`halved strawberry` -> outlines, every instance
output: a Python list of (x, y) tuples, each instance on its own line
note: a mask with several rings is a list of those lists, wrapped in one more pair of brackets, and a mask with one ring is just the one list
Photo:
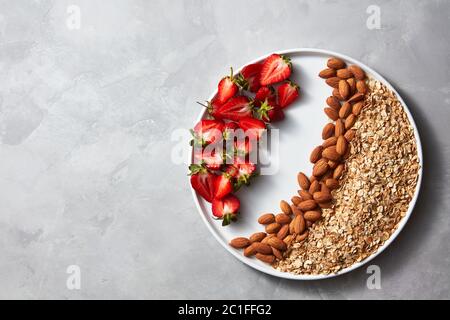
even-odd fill
[(230, 194), (221, 199), (214, 199), (212, 202), (212, 211), (214, 216), (219, 219), (223, 219), (222, 226), (229, 225), (231, 222), (236, 220), (237, 216), (240, 206), (240, 201), (234, 194)]
[(265, 123), (261, 120), (250, 117), (246, 117), (239, 120), (239, 125), (240, 127), (250, 139), (254, 138), (259, 139), (262, 135), (266, 127)]
[(246, 89), (252, 92), (257, 92), (258, 89), (260, 85), (259, 82), (259, 75), (262, 67), (262, 63), (254, 63), (256, 64), (251, 64), (244, 67), (241, 72), (242, 77), (246, 80), (247, 84)]
[(285, 108), (286, 107), (292, 103), (298, 98), (299, 94), (299, 86), (296, 84), (290, 81), (286, 81), (279, 86), (277, 90), (278, 94), (278, 104), (281, 108)]
[(280, 82), (290, 77), (291, 71), (292, 66), (289, 58), (281, 55), (273, 54), (266, 58), (261, 69), (260, 76), (260, 86), (266, 86), (275, 83)]
[(224, 131), (225, 123), (221, 120), (214, 120), (204, 119), (199, 122), (194, 128), (191, 132), (195, 138), (191, 141), (191, 145), (195, 144), (200, 146), (204, 146), (209, 144), (214, 143), (222, 139), (223, 129)]
[(224, 162), (223, 155), (221, 152), (214, 150), (216, 149), (210, 150), (212, 151), (208, 150), (202, 149), (204, 150), (194, 150), (194, 160), (196, 164), (205, 164), (206, 167), (211, 170), (219, 170)]
[(231, 120), (238, 121), (242, 118), (246, 117), (250, 117), (252, 114), (253, 106), (251, 101), (245, 96), (235, 96), (230, 99), (216, 110), (211, 113), (217, 119), (227, 119)]
[(262, 119), (265, 121), (268, 122), (275, 122), (283, 120), (285, 117), (284, 111), (280, 108), (278, 106), (274, 106), (272, 109), (267, 112), (267, 117)]
[(232, 176), (224, 172), (224, 173), (221, 174), (215, 177), (214, 182), (214, 198), (216, 199), (220, 199), (232, 192), (233, 188), (232, 180)]
[(255, 175), (256, 169), (256, 165), (250, 162), (246, 163), (242, 163), (237, 165), (237, 173), (236, 177), (235, 190), (237, 190), (243, 185), (248, 185), (251, 177)]
[(256, 94), (254, 99), (255, 103), (258, 107), (260, 105), (265, 101), (276, 101), (276, 97), (275, 90), (272, 86), (262, 86), (264, 87), (260, 87)]
[(223, 132), (223, 138), (226, 140), (233, 136), (234, 132), (237, 128), (239, 128), (238, 124), (235, 122), (231, 121), (226, 123), (225, 124)]
[(190, 172), (191, 170), (190, 176), (191, 175), (190, 181), (192, 186), (199, 194), (202, 197), (208, 202), (212, 202), (214, 197), (214, 175), (208, 171), (205, 167), (200, 165), (193, 164), (189, 166)]
[(238, 93), (239, 89), (236, 79), (233, 75), (233, 70), (231, 67), (231, 74), (228, 76), (221, 79), (218, 85), (218, 90), (217, 94), (215, 98), (219, 104), (223, 104)]

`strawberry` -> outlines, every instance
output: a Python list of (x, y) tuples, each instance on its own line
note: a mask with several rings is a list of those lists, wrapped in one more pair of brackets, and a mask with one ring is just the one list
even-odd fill
[(203, 146), (214, 143), (222, 139), (222, 134), (224, 130), (225, 125), (222, 120), (212, 120), (206, 119), (200, 121), (194, 128), (191, 132), (194, 137), (191, 141), (191, 145)]
[(259, 105), (263, 103), (266, 100), (270, 102), (273, 101), (273, 102), (276, 101), (276, 97), (274, 88), (271, 86), (262, 86), (264, 87), (260, 87), (258, 91), (257, 91), (254, 99), (258, 104), (256, 105)]
[(190, 181), (192, 186), (196, 192), (208, 202), (212, 202), (214, 197), (214, 175), (208, 171), (205, 167), (198, 165), (193, 164), (189, 166), (190, 172), (191, 170), (190, 176), (191, 175)]
[(259, 75), (261, 70), (262, 64), (260, 63), (254, 63), (256, 64), (251, 64), (244, 67), (241, 72), (242, 77), (246, 80), (247, 84), (245, 88), (250, 91), (253, 92), (257, 92), (258, 89), (260, 85), (259, 82)]
[(212, 211), (214, 216), (218, 219), (222, 219), (222, 226), (228, 225), (233, 221), (235, 221), (240, 207), (240, 202), (238, 198), (232, 194), (230, 194), (221, 199), (214, 199), (212, 202)]
[(213, 149), (212, 151), (200, 150), (196, 150), (194, 151), (194, 155), (195, 163), (198, 164), (205, 164), (206, 167), (211, 170), (219, 170), (224, 162), (222, 154)]
[(234, 96), (224, 104), (217, 109), (212, 112), (212, 116), (218, 119), (227, 119), (231, 120), (238, 121), (242, 118), (252, 116), (253, 106), (251, 101), (245, 96)]
[(226, 173), (222, 173), (222, 174), (215, 177), (214, 182), (214, 198), (216, 199), (220, 199), (232, 192), (233, 188), (232, 180), (232, 176)]
[(291, 71), (292, 66), (289, 58), (287, 57), (276, 54), (273, 54), (266, 58), (261, 69), (260, 76), (260, 86), (266, 86), (275, 83), (280, 82), (290, 77)]
[(223, 132), (223, 138), (226, 140), (228, 140), (230, 137), (239, 126), (238, 125), (236, 122), (231, 121), (226, 123), (225, 124)]
[(275, 122), (283, 120), (285, 117), (284, 111), (280, 108), (278, 106), (274, 106), (272, 109), (267, 112), (267, 117), (263, 118), (264, 121), (269, 122)]
[(290, 81), (286, 81), (279, 86), (277, 90), (278, 94), (278, 104), (281, 108), (285, 108), (286, 107), (292, 103), (298, 98), (299, 94), (299, 86), (294, 83)]
[(266, 127), (265, 123), (261, 120), (250, 117), (246, 117), (239, 120), (239, 126), (251, 140), (252, 139), (254, 138), (259, 139), (262, 135)]
[(249, 158), (249, 154), (253, 151), (253, 146), (256, 145), (255, 140), (251, 139), (248, 138), (250, 137), (243, 137), (245, 138), (240, 138), (236, 139), (234, 145), (234, 149), (235, 153), (234, 153), (232, 158), (234, 162), (243, 163), (245, 163), (248, 158)]
[(239, 90), (239, 89), (236, 78), (233, 75), (233, 70), (231, 67), (231, 72), (230, 76), (225, 77), (221, 79), (218, 85), (218, 92), (216, 96), (216, 100), (219, 104), (223, 104), (228, 101), (231, 97), (235, 96)]

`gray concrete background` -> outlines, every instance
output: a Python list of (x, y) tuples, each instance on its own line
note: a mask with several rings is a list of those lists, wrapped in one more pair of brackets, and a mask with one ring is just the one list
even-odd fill
[[(158, 1), (56, 1), (0, 1), (0, 298), (38, 299), (147, 298), (258, 298), (271, 299), (450, 298), (450, 169), (450, 86), (449, 1)], [(415, 117), (423, 142), (425, 163), (423, 189), (411, 220), (392, 246), (374, 261), (382, 270), (382, 290), (367, 290), (365, 268), (327, 281), (301, 282), (282, 280), (257, 272), (237, 261), (217, 243), (198, 216), (187, 183), (185, 166), (174, 166), (170, 159), (170, 134), (175, 128), (192, 126), (199, 109), (195, 101), (207, 97), (228, 65), (238, 66), (267, 52), (294, 47), (314, 47), (335, 50), (359, 59), (384, 75), (399, 90)], [(67, 290), (66, 285), (66, 267), (75, 264), (81, 267), (82, 290)], [(81, 10), (81, 29), (72, 31), (66, 26), (68, 4), (78, 5)], [(381, 8), (381, 30), (368, 30), (366, 8), (373, 4)]]

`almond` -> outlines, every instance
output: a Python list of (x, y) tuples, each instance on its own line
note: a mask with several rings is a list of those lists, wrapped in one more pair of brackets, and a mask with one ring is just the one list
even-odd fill
[(306, 221), (307, 228), (310, 228), (313, 224), (313, 222), (311, 221), (304, 220)]
[(301, 190), (299, 193), (299, 194), (301, 197), (303, 201), (313, 199), (312, 195), (307, 191), (305, 190)]
[(333, 136), (334, 137), (331, 137), (325, 140), (322, 144), (322, 148), (327, 148), (327, 147), (335, 145), (337, 142), (337, 137)]
[(344, 122), (340, 119), (339, 118), (336, 122), (335, 127), (335, 136), (336, 138), (344, 134), (345, 132), (345, 127)]
[(352, 111), (352, 105), (350, 103), (346, 102), (344, 102), (344, 103), (339, 111), (339, 117), (343, 119), (345, 119)]
[(331, 194), (329, 192), (319, 191), (320, 192), (315, 192), (313, 195), (315, 201), (320, 204), (321, 203), (327, 202), (331, 200)]
[(311, 210), (317, 207), (317, 203), (313, 200), (305, 200), (300, 203), (298, 207), (300, 210), (305, 211)]
[(338, 88), (334, 88), (332, 92), (332, 95), (340, 101), (344, 101), (345, 100), (340, 94)]
[(254, 244), (251, 244), (251, 245), (245, 248), (243, 254), (245, 255), (243, 256), (249, 257), (255, 255), (257, 252), (255, 247)]
[[(290, 215), (292, 212), (290, 206), (286, 201), (282, 200), (280, 202), (280, 207), (281, 211), (287, 215)], [(276, 222), (276, 219), (275, 220)]]
[(280, 239), (276, 237), (275, 237), (268, 239), (268, 244), (273, 247), (281, 251), (285, 251), (287, 248), (286, 244)]
[(291, 202), (295, 205), (299, 205), (297, 204), (300, 203), (302, 200), (302, 198), (298, 196), (294, 196), (291, 198)]
[(327, 68), (319, 72), (319, 77), (326, 79), (332, 77), (336, 76), (336, 70), (329, 68)]
[(295, 227), (294, 229), (295, 223), (295, 218), (294, 218), (289, 225), (289, 234), (294, 234), (295, 232)]
[(366, 94), (368, 90), (367, 91), (367, 86), (364, 80), (358, 80), (356, 83), (356, 88), (357, 92), (364, 94)]
[(287, 235), (283, 240), (283, 242), (285, 242), (287, 246), (289, 246), (293, 240), (293, 236), (291, 235)]
[(334, 131), (335, 131), (335, 125), (333, 123), (329, 123), (325, 125), (322, 131), (322, 139), (325, 140), (332, 136)]
[(316, 146), (311, 153), (310, 158), (310, 162), (313, 163), (317, 162), (321, 157), (322, 152), (323, 148), (322, 146)]
[(266, 225), (265, 229), (266, 233), (271, 234), (276, 233), (280, 230), (281, 226), (279, 223), (273, 222), (275, 223), (273, 223)]
[(364, 99), (364, 94), (360, 93), (357, 93), (353, 95), (348, 101), (350, 103), (354, 103), (360, 101)]
[(268, 239), (270, 239), (272, 237), (277, 236), (274, 234), (269, 234), (260, 242), (263, 244), (267, 244)]
[[(286, 224), (281, 227), (276, 236), (278, 238), (282, 240), (289, 234), (289, 224)], [(270, 241), (267, 242), (270, 244)]]
[[(275, 256), (271, 254), (265, 254), (257, 253), (256, 256), (256, 258), (265, 263), (271, 264), (275, 262)], [(271, 252), (272, 254), (272, 251)]]
[(294, 220), (294, 232), (297, 234), (302, 234), (306, 227), (305, 221), (303, 217), (304, 216), (298, 215)]
[[(289, 224), (291, 220), (291, 218), (288, 214), (282, 213), (280, 213), (276, 215), (275, 220), (278, 223), (282, 225), (287, 224)], [(289, 209), (291, 210), (291, 208), (289, 205)]]
[(335, 109), (328, 107), (323, 109), (325, 113), (330, 119), (334, 121), (338, 119), (339, 116), (338, 113)]
[(341, 79), (337, 77), (330, 77), (332, 78), (327, 78), (325, 82), (331, 87), (336, 88), (340, 87), (339, 86), (339, 83)]
[(309, 194), (313, 195), (313, 193), (318, 191), (319, 189), (320, 191), (320, 184), (316, 179), (311, 185), (309, 189)]
[(326, 160), (325, 159), (321, 159), (315, 163), (313, 169), (313, 175), (317, 177), (318, 177), (324, 174), (329, 168), (329, 167)]
[(275, 217), (274, 215), (270, 213), (266, 213), (266, 214), (261, 215), (258, 220), (258, 223), (265, 225), (272, 223), (275, 221)]
[(318, 180), (317, 177), (316, 177), (313, 175), (312, 174), (309, 178), (310, 182), (312, 183), (317, 180)]
[(299, 172), (297, 176), (298, 183), (300, 187), (304, 190), (308, 190), (310, 186), (310, 181), (306, 175), (304, 173), (300, 172)]
[[(320, 191), (322, 192), (329, 193), (330, 195), (331, 190), (326, 186), (325, 182), (322, 182), (320, 184), (321, 186)], [(328, 178), (326, 179), (324, 180), (326, 181), (328, 179), (330, 179)]]
[[(303, 234), (299, 235), (296, 236), (296, 241), (299, 242), (303, 241), (307, 238), (308, 234), (308, 231), (304, 232)], [(311, 222), (309, 221), (306, 223), (308, 224)]]
[(337, 188), (339, 187), (339, 183), (336, 179), (332, 178), (328, 178), (330, 179), (327, 179), (325, 183), (328, 188), (332, 190)]
[(304, 219), (309, 221), (314, 222), (320, 220), (322, 216), (320, 211), (313, 210), (315, 211), (309, 211), (305, 212), (304, 217)]
[(346, 68), (342, 68), (344, 69), (338, 69), (336, 72), (337, 77), (342, 78), (340, 79), (345, 79), (352, 78), (353, 76), (352, 72)]
[(332, 201), (328, 201), (328, 202), (319, 203), (319, 207), (322, 208), (331, 208), (333, 204)]
[(333, 178), (336, 179), (340, 178), (342, 174), (343, 173), (345, 168), (344, 164), (341, 164), (339, 165), (334, 169)]
[(249, 237), (250, 243), (259, 242), (260, 242), (266, 237), (266, 233), (264, 232), (257, 232), (255, 233), (254, 233)]
[[(337, 145), (335, 146), (331, 146), (324, 149), (322, 153), (322, 157), (333, 161), (337, 161), (339, 160), (341, 156), (337, 151)], [(339, 143), (339, 138), (338, 141)]]
[(363, 80), (365, 77), (365, 73), (359, 66), (355, 65), (350, 65), (348, 68), (349, 70), (354, 76), (357, 80)]
[(244, 248), (250, 245), (250, 240), (244, 237), (238, 237), (233, 239), (228, 243), (234, 248), (239, 249), (240, 249)]
[(291, 206), (292, 211), (294, 215), (295, 216), (300, 215), (304, 214), (303, 213), (300, 209), (299, 210), (297, 206)]
[(346, 118), (345, 123), (345, 129), (349, 129), (355, 124), (356, 120), (356, 116), (354, 114), (351, 114)]
[(355, 116), (359, 115), (363, 107), (363, 103), (361, 102), (357, 102), (359, 103), (355, 103), (352, 108), (352, 112)]
[(355, 130), (351, 129), (347, 131), (344, 135), (344, 136), (349, 143), (353, 138), (354, 138), (356, 133)]
[(270, 245), (263, 243), (259, 242), (255, 242), (250, 246), (253, 246), (256, 252), (263, 254), (271, 254), (272, 251)]
[(336, 148), (336, 152), (340, 155), (344, 155), (346, 153), (347, 147), (347, 141), (343, 135), (339, 136), (337, 141)]
[(356, 80), (352, 77), (346, 80), (349, 85), (351, 94), (353, 94), (357, 91), (356, 84)]
[(327, 65), (328, 67), (334, 69), (341, 69), (345, 67), (345, 62), (342, 60), (338, 58), (330, 58), (329, 60), (328, 58)]
[(281, 252), (277, 249), (273, 247), (272, 248), (272, 252), (275, 257), (280, 260), (284, 259), (283, 258), (283, 256)]
[(338, 84), (338, 88), (340, 96), (344, 99), (344, 100), (348, 98), (350, 94), (350, 88), (348, 82), (344, 80), (340, 80)]
[(332, 108), (336, 110), (336, 111), (340, 111), (339, 110), (341, 106), (339, 101), (336, 97), (332, 96), (329, 96), (326, 101), (327, 105)]

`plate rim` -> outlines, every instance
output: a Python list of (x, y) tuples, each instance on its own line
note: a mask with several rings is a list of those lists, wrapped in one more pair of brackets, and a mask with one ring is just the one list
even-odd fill
[[(419, 132), (413, 117), (408, 107), (396, 89), (383, 76), (373, 69), (358, 60), (341, 53), (325, 49), (303, 47), (305, 48), (296, 48), (272, 51), (255, 59), (236, 69), (234, 69), (236, 74), (240, 72), (244, 66), (261, 61), (271, 54), (276, 53), (284, 55), (289, 54), (316, 54), (327, 55), (337, 57), (358, 65), (369, 72), (379, 81), (395, 93), (408, 117), (410, 123), (414, 130), (414, 135), (416, 139), (416, 147), (420, 165), (415, 193), (409, 204), (407, 212), (390, 238), (371, 255), (365, 259), (339, 271), (336, 273), (311, 275), (307, 274), (296, 274), (279, 271), (270, 266), (264, 266), (256, 263), (252, 263), (253, 260), (247, 258), (224, 242), (209, 223), (200, 205), (196, 191), (189, 185), (197, 210), (208, 229), (215, 238), (226, 250), (243, 263), (252, 268), (275, 277), (293, 280), (320, 280), (333, 278), (350, 272), (368, 263), (382, 253), (397, 237), (408, 221), (415, 207), (420, 192), (423, 172), (423, 161), (422, 146)], [(196, 120), (196, 124), (204, 117), (206, 110), (202, 110)], [(188, 163), (192, 163), (193, 149), (190, 150)], [(212, 93), (207, 101), (209, 101), (214, 97), (215, 93)]]

